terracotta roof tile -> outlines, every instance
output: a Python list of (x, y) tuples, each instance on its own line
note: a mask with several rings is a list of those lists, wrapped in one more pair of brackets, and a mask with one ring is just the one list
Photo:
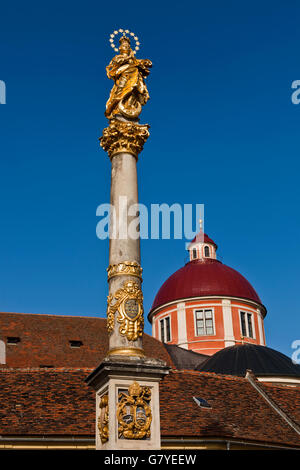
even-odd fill
[[(0, 340), (6, 341), (8, 337), (20, 337), (21, 341), (15, 345), (6, 345), (7, 367), (38, 367), (42, 365), (58, 367), (90, 367), (94, 368), (99, 365), (106, 354), (108, 349), (108, 336), (106, 326), (106, 319), (98, 317), (52, 315), (8, 313), (0, 313)], [(144, 334), (144, 347), (146, 354), (164, 360), (169, 365), (174, 366), (172, 359), (162, 343), (154, 338)], [(80, 348), (72, 348), (69, 343), (72, 340), (81, 340), (83, 344)]]
[[(218, 375), (210, 373), (171, 371), (161, 384), (161, 424), (162, 434), (166, 436), (184, 436), (219, 437), (235, 439), (244, 439), (261, 442), (294, 445), (300, 446), (300, 436), (284, 422), (281, 418), (256, 391), (245, 378)], [(294, 412), (293, 407), (300, 409), (300, 392), (296, 390), (274, 386), (272, 399), (285, 406), (294, 421), (299, 423), (299, 412)], [(193, 396), (203, 398), (211, 405), (210, 409), (201, 408), (193, 401)]]
[[(94, 437), (95, 429), (95, 392), (85, 384), (84, 380), (101, 361), (105, 355), (108, 348), (108, 339), (105, 319), (89, 317), (74, 317), (55, 315), (0, 313), (0, 339), (6, 340), (8, 336), (19, 336), (21, 340), (17, 345), (7, 345), (7, 365), (0, 368), (0, 434), (5, 436), (12, 435), (65, 435)], [(233, 376), (187, 370), (173, 371), (160, 383), (161, 431), (164, 438), (188, 437), (199, 438), (221, 438), (300, 447), (299, 435), (276, 413), (245, 378)], [(285, 387), (260, 383), (270, 398), (296, 423), (300, 424), (300, 399), (299, 388)], [(162, 359), (175, 368), (170, 356), (162, 343), (145, 334), (144, 344), (146, 355)], [(203, 398), (211, 405), (210, 409), (201, 408), (193, 401), (193, 396)], [(79, 348), (70, 348), (69, 340), (80, 340), (84, 344)], [(54, 366), (54, 369), (40, 369), (41, 364)]]
[[(172, 371), (160, 384), (161, 424), (162, 437), (167, 438), (185, 437), (202, 438), (223, 438), (271, 444), (287, 445), (293, 447), (300, 446), (300, 436), (279, 416), (244, 378), (189, 371)], [(95, 399), (93, 390), (84, 383), (84, 379), (91, 372), (89, 368), (79, 369), (63, 368), (48, 370), (29, 368), (25, 369), (3, 368), (0, 372), (0, 434), (5, 435), (72, 435), (93, 437), (95, 430)], [(293, 420), (298, 421), (300, 405), (299, 390), (274, 386), (266, 386), (267, 392), (278, 405), (283, 407)], [(203, 398), (211, 405), (210, 409), (201, 408), (193, 401), (193, 396)]]
[(260, 385), (265, 391), (270, 398), (275, 401), (284, 412), (291, 418), (299, 424), (300, 422), (300, 386), (294, 386), (285, 385), (281, 386), (270, 384), (260, 383)]
[(4, 435), (83, 435), (92, 435), (94, 431), (94, 414), (95, 400), (93, 391), (82, 382), (88, 373), (85, 369), (81, 371), (61, 370), (44, 371), (40, 369), (33, 370), (2, 369), (0, 373), (0, 432)]

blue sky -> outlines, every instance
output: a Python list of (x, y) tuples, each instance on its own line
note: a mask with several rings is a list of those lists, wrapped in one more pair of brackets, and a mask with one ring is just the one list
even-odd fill
[[(7, 105), (0, 105), (0, 144), (1, 166), (0, 204), (1, 223), (0, 240), (0, 310), (5, 311), (105, 316), (107, 288), (108, 242), (96, 238), (96, 207), (109, 200), (110, 180), (110, 161), (99, 145), (98, 139), (107, 123), (103, 112), (112, 83), (106, 78), (105, 69), (113, 54), (108, 42), (109, 34), (117, 28), (128, 28), (139, 36), (142, 44), (139, 56), (153, 60), (153, 68), (147, 82), (151, 98), (143, 110), (142, 121), (151, 124), (151, 135), (138, 162), (139, 200), (148, 206), (152, 203), (205, 204), (205, 231), (218, 243), (223, 262), (240, 271), (254, 286), (269, 311), (265, 323), (268, 345), (291, 356), (291, 341), (300, 338), (298, 297), (299, 281), (299, 138), (300, 106), (291, 103), (292, 82), (300, 78), (299, 46), (300, 34), (299, 25), (300, 3), (293, 1), (142, 2), (56, 1), (4, 3), (1, 8), (0, 53), (0, 80), (6, 81)], [(185, 263), (185, 240), (142, 240), (142, 253), (144, 304), (147, 314), (157, 291), (166, 278)]]

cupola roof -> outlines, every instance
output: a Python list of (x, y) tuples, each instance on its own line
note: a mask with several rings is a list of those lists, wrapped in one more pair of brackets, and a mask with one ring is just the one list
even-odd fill
[[(168, 278), (160, 288), (154, 300), (150, 313), (157, 308), (174, 301), (193, 298), (217, 296), (218, 297), (232, 297), (245, 299), (254, 302), (263, 306), (263, 312), (265, 315), (266, 311), (256, 291), (243, 275), (234, 269), (211, 257), (204, 258), (193, 259), (187, 263)], [(205, 240), (216, 247), (218, 245), (205, 234)], [(192, 242), (196, 241), (197, 235)]]

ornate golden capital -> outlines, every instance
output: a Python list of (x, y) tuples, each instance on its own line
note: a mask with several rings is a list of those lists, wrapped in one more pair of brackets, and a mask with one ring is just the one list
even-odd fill
[(118, 289), (115, 293), (108, 296), (107, 319), (107, 324), (108, 332), (112, 333), (114, 326), (115, 313), (118, 312), (117, 318), (117, 322), (120, 323), (119, 331), (122, 336), (126, 336), (129, 341), (135, 341), (142, 336), (144, 323), (143, 312), (143, 295), (138, 283), (132, 281), (128, 281), (124, 283), (122, 288)]
[(111, 265), (107, 268), (108, 278), (108, 282), (112, 277), (116, 276), (123, 275), (129, 275), (137, 277), (142, 281), (142, 269), (138, 262), (132, 261), (125, 261), (115, 265)]
[(112, 119), (109, 126), (103, 130), (103, 135), (100, 139), (100, 145), (109, 155), (110, 159), (118, 153), (129, 153), (133, 155), (137, 158), (150, 134), (148, 129), (150, 125), (142, 125), (129, 122), (124, 122), (116, 119)]
[(142, 387), (137, 382), (133, 382), (128, 389), (128, 393), (120, 392), (118, 396), (117, 416), (118, 424), (118, 432), (119, 438), (132, 439), (148, 439), (151, 437), (150, 430), (152, 419), (152, 413), (150, 404), (151, 400), (151, 391), (149, 387)]

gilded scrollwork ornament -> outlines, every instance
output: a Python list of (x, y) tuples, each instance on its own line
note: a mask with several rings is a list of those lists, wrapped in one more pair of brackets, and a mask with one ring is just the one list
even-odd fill
[(118, 426), (118, 434), (119, 438), (130, 439), (149, 439), (151, 436), (151, 431), (152, 413), (150, 404), (151, 400), (151, 391), (149, 387), (145, 386), (140, 386), (137, 382), (133, 382), (129, 388), (128, 393), (120, 392), (118, 396), (117, 416)]
[(120, 324), (119, 331), (122, 336), (126, 336), (129, 341), (135, 341), (142, 336), (144, 324), (143, 311), (143, 295), (138, 283), (131, 281), (126, 281), (123, 285), (123, 287), (119, 289), (114, 293), (108, 296), (107, 319), (107, 324), (108, 332), (112, 334), (115, 323), (115, 314), (117, 313), (116, 321)]
[(108, 394), (106, 394), (101, 397), (99, 406), (100, 410), (100, 413), (98, 419), (98, 428), (100, 437), (102, 444), (106, 443), (108, 441), (109, 435), (109, 431), (108, 424), (109, 420), (108, 401)]
[(142, 280), (142, 269), (140, 265), (140, 264), (135, 261), (124, 261), (120, 263), (115, 265), (110, 265), (107, 269), (108, 277), (108, 281), (113, 277), (121, 275), (129, 275), (137, 277), (141, 280)]

